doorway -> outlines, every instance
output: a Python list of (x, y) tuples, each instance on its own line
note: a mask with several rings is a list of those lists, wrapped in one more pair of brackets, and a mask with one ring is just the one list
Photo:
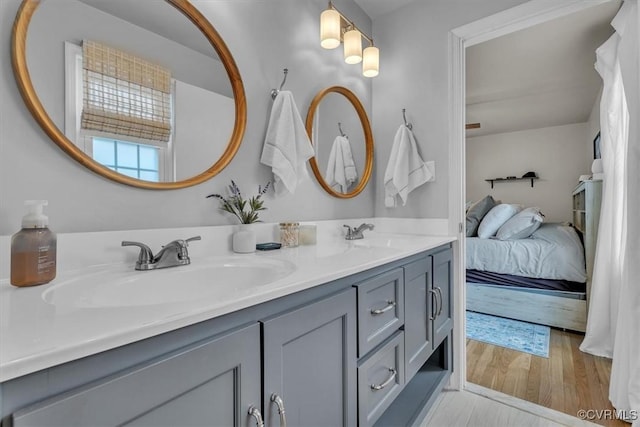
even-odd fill
[[(466, 137), (463, 126), (467, 121), (465, 107), (466, 53), (468, 48), (556, 19), (584, 12), (593, 7), (609, 3), (608, 1), (580, 2), (565, 2), (560, 6), (538, 1), (531, 1), (522, 5), (454, 30), (450, 36), (451, 103), (450, 118), (452, 140), (450, 146), (453, 171), (450, 184), (450, 211), (460, 235), (464, 236), (465, 205), (468, 192), (466, 152)], [(545, 379), (539, 380), (536, 394), (531, 383), (523, 380), (522, 375), (530, 376), (532, 370), (539, 372), (545, 370), (544, 361), (524, 357), (517, 352), (512, 354), (497, 347), (488, 347), (484, 344), (471, 344), (470, 349), (471, 356), (463, 351), (467, 346), (465, 322), (466, 300), (465, 277), (465, 264), (466, 242), (462, 237), (457, 247), (459, 263), (456, 267), (458, 290), (456, 299), (458, 360), (454, 361), (458, 374), (455, 379), (461, 387), (479, 391), (478, 387), (468, 384), (466, 380), (471, 379), (487, 388), (501, 389), (520, 399), (527, 399), (536, 404), (558, 409), (562, 406), (571, 415), (576, 416), (577, 409), (568, 404), (558, 404), (559, 398), (544, 392), (559, 387), (570, 395), (566, 400), (584, 404), (583, 396), (578, 396), (585, 388), (585, 384), (549, 383), (549, 388), (544, 383)], [(562, 377), (573, 367), (575, 376), (597, 385), (602, 392), (592, 399), (599, 402), (592, 405), (608, 404), (607, 387), (602, 380), (608, 378), (607, 365), (591, 359), (583, 359), (577, 348), (581, 336), (555, 329), (551, 333), (552, 347), (559, 351), (560, 362), (549, 362), (548, 373), (554, 365), (565, 369), (557, 370), (546, 379), (558, 379), (558, 371)], [(601, 374), (591, 379), (577, 371), (585, 366), (593, 368), (588, 370), (597, 374), (600, 367)], [(533, 400), (533, 393), (538, 399), (542, 394), (542, 399)], [(586, 384), (588, 393), (591, 385)]]

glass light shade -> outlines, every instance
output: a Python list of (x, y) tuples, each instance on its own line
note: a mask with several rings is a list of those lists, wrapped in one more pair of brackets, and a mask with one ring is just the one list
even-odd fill
[(363, 75), (366, 77), (376, 77), (379, 73), (379, 49), (374, 46), (370, 46), (365, 48), (363, 54)]
[(326, 49), (332, 49), (337, 48), (340, 44), (340, 35), (341, 31), (340, 22), (340, 15), (335, 9), (327, 9), (321, 13), (320, 33), (321, 41), (321, 46)]
[(344, 58), (346, 63), (351, 64), (356, 64), (362, 62), (362, 37), (360, 32), (356, 29), (352, 29), (344, 33)]

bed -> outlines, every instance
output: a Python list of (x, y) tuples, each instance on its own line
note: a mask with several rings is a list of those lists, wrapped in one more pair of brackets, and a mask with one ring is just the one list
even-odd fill
[(466, 244), (467, 291), (467, 309), (473, 311), (547, 325), (560, 328), (584, 332), (586, 327), (587, 305), (586, 282), (587, 278), (585, 266), (584, 249), (579, 235), (572, 226), (559, 223), (545, 223), (528, 238), (513, 240), (484, 239), (476, 237), (467, 237)]

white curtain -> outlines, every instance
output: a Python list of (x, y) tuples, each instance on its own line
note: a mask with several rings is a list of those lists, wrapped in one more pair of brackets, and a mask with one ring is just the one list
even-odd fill
[(640, 341), (640, 140), (638, 122), (640, 118), (640, 97), (639, 58), (640, 42), (638, 36), (638, 0), (625, 0), (612, 25), (617, 32), (597, 50), (596, 68), (603, 80), (603, 91), (600, 109), (601, 135), (601, 147), (604, 175), (602, 206), (591, 292), (586, 336), (580, 348), (583, 351), (613, 359), (609, 398), (616, 409), (624, 411), (635, 427), (640, 425)]

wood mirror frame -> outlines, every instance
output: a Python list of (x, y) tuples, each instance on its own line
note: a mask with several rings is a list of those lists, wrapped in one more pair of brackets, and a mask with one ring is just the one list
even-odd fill
[(306, 119), (306, 130), (312, 145), (314, 144), (313, 137), (313, 123), (315, 114), (321, 102), (325, 96), (331, 93), (337, 93), (343, 95), (349, 101), (356, 111), (361, 123), (363, 129), (365, 146), (365, 167), (358, 185), (351, 191), (347, 193), (342, 193), (335, 190), (326, 182), (320, 170), (315, 156), (308, 160), (316, 178), (325, 191), (331, 195), (338, 198), (353, 198), (364, 190), (370, 178), (373, 167), (373, 155), (374, 143), (370, 123), (368, 117), (364, 108), (357, 96), (347, 88), (340, 86), (332, 86), (322, 90), (313, 98), (308, 111)]
[(42, 0), (23, 0), (16, 17), (12, 33), (12, 63), (15, 76), (20, 92), (30, 112), (48, 136), (66, 153), (81, 164), (99, 175), (120, 183), (141, 188), (163, 190), (184, 188), (201, 183), (215, 176), (228, 165), (236, 153), (242, 141), (246, 125), (246, 99), (243, 85), (237, 65), (223, 40), (208, 20), (187, 0), (164, 0), (188, 18), (207, 38), (218, 55), (228, 75), (234, 96), (235, 106), (235, 122), (232, 134), (225, 150), (217, 161), (209, 168), (200, 174), (184, 180), (173, 182), (151, 182), (125, 176), (106, 167), (95, 161), (74, 144), (56, 125), (47, 113), (36, 93), (27, 66), (26, 43), (28, 29), (33, 15)]

